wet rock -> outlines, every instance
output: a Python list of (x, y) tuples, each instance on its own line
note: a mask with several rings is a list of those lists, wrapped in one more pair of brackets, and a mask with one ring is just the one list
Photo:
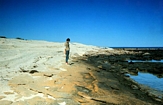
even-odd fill
[(117, 60), (117, 58), (113, 56), (110, 56), (108, 60), (111, 62), (116, 62)]
[(112, 66), (108, 63), (104, 63), (102, 66), (102, 69), (105, 70), (112, 68), (110, 67)]
[(151, 54), (147, 52), (142, 55), (149, 55)]
[(111, 69), (115, 69), (116, 67), (113, 65), (111, 65)]
[(99, 69), (94, 70), (97, 72), (101, 72), (101, 70)]
[(151, 60), (153, 59), (149, 56), (144, 56), (143, 55), (142, 60)]
[(107, 70), (111, 68), (111, 65), (108, 63), (104, 63), (100, 65), (99, 64), (98, 68), (103, 70)]
[(137, 76), (139, 74), (134, 72), (129, 72), (129, 74), (133, 76)]
[(127, 71), (120, 71), (121, 74), (127, 74), (129, 72)]
[(156, 101), (163, 102), (161, 99), (157, 98), (155, 98)]
[(130, 64), (134, 64), (131, 60), (129, 63)]
[(109, 86), (112, 88), (110, 89), (116, 90), (120, 90), (118, 86), (113, 84), (114, 85)]
[(131, 77), (128, 75), (123, 75), (126, 77)]
[(160, 61), (161, 59), (161, 57), (153, 57), (154, 60), (156, 60)]
[(103, 61), (99, 60), (98, 59), (96, 63), (99, 65), (102, 65), (103, 63)]
[(163, 74), (158, 74), (157, 77), (159, 78), (163, 78)]
[(102, 65), (99, 65), (98, 68), (101, 69), (102, 69)]
[(133, 88), (131, 89), (138, 90), (139, 88), (139, 87), (135, 85), (130, 86)]
[(88, 93), (92, 91), (87, 88), (82, 86), (76, 86), (77, 90), (83, 92)]

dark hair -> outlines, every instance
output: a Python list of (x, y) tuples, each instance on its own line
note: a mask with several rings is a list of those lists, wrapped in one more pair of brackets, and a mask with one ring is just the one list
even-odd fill
[(67, 37), (66, 41), (70, 41), (69, 37), (68, 39)]

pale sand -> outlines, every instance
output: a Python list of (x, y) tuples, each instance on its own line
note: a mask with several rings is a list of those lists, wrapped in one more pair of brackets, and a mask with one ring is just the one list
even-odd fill
[[(28, 97), (17, 97), (18, 93), (14, 92), (8, 84), (8, 82), (17, 76), (25, 74), (24, 73), (19, 71), (24, 70), (30, 71), (31, 70), (36, 70), (40, 72), (45, 72), (51, 69), (56, 69), (61, 72), (63, 72), (67, 70), (61, 66), (65, 64), (64, 45), (64, 41), (63, 43), (59, 43), (42, 41), (26, 40), (8, 39), (4, 39), (0, 38), (0, 96), (4, 96), (6, 97), (1, 100), (7, 100), (15, 102), (16, 101), (28, 99), (37, 96), (43, 97), (42, 94), (34, 94)], [(89, 51), (96, 51), (100, 50), (100, 48), (95, 46), (91, 46), (77, 43), (70, 43), (71, 52), (70, 53), (70, 57), (69, 61), (71, 62), (71, 57), (81, 56), (84, 54)], [(13, 94), (9, 95), (6, 95), (5, 92), (10, 92)]]

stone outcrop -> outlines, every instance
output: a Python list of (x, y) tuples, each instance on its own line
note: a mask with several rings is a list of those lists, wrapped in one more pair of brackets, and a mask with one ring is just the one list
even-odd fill
[(1, 46), (0, 47), (0, 61), (0, 91), (0, 104), (5, 105), (89, 105), (115, 105), (119, 104), (126, 105), (126, 104), (130, 105), (134, 104), (135, 105), (162, 105), (162, 97), (157, 95), (157, 93), (144, 88), (134, 81), (126, 74), (130, 73), (136, 75), (137, 75), (137, 72), (142, 71), (152, 72), (159, 76), (163, 76), (159, 70), (162, 69), (162, 65), (158, 64), (143, 63), (142, 65), (138, 63), (128, 63), (127, 59), (128, 60), (135, 59), (162, 59), (162, 53), (158, 52), (158, 54), (152, 52), (144, 51), (131, 51), (106, 49), (76, 43), (72, 43), (71, 48), (70, 65), (65, 65), (65, 57), (63, 51), (64, 48), (63, 43), (56, 43), (41, 41), (14, 40), (13, 40), (0, 39)]
[[(133, 60), (151, 60), (159, 57), (159, 59), (162, 59), (163, 57), (163, 51), (138, 51), (134, 52), (134, 51), (126, 53), (126, 52), (122, 50), (123, 51), (116, 51), (116, 50), (110, 54), (110, 52), (106, 52), (102, 54), (93, 54), (88, 55), (87, 53), (88, 60), (85, 62), (90, 63), (98, 66), (95, 66), (100, 70), (96, 70), (97, 72), (101, 72), (105, 71), (115, 73), (115, 72), (120, 76), (124, 76), (125, 80), (130, 81), (128, 85), (128, 81), (127, 83), (124, 83), (129, 86), (134, 90), (141, 90), (142, 92), (148, 93), (148, 90), (150, 89), (145, 89), (145, 91), (143, 91), (145, 87), (139, 86), (140, 85), (129, 78), (130, 77), (126, 75), (124, 75), (128, 73), (132, 75), (138, 75), (138, 71), (139, 73), (140, 71), (152, 73), (153, 74), (158, 76), (156, 77), (162, 77), (163, 73), (162, 69), (163, 63), (159, 63), (145, 62), (131, 62)], [(159, 94), (155, 94), (151, 93), (146, 95), (150, 96), (153, 99), (157, 101), (162, 102), (163, 98), (163, 96), (159, 97)], [(126, 60), (130, 60), (130, 62), (129, 62)], [(107, 63), (107, 66), (103, 66), (106, 65)], [(114, 89), (113, 87), (110, 88)], [(157, 98), (155, 98), (156, 96)]]

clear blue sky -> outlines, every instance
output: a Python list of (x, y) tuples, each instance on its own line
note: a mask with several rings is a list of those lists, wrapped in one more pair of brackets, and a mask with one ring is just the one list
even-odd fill
[(163, 0), (0, 0), (0, 36), (5, 36), (9, 38), (13, 38), (20, 37), (25, 39), (53, 41), (54, 42), (64, 42), (68, 36), (71, 40), (71, 42), (76, 42), (86, 44), (99, 46), (118, 47), (163, 47)]

